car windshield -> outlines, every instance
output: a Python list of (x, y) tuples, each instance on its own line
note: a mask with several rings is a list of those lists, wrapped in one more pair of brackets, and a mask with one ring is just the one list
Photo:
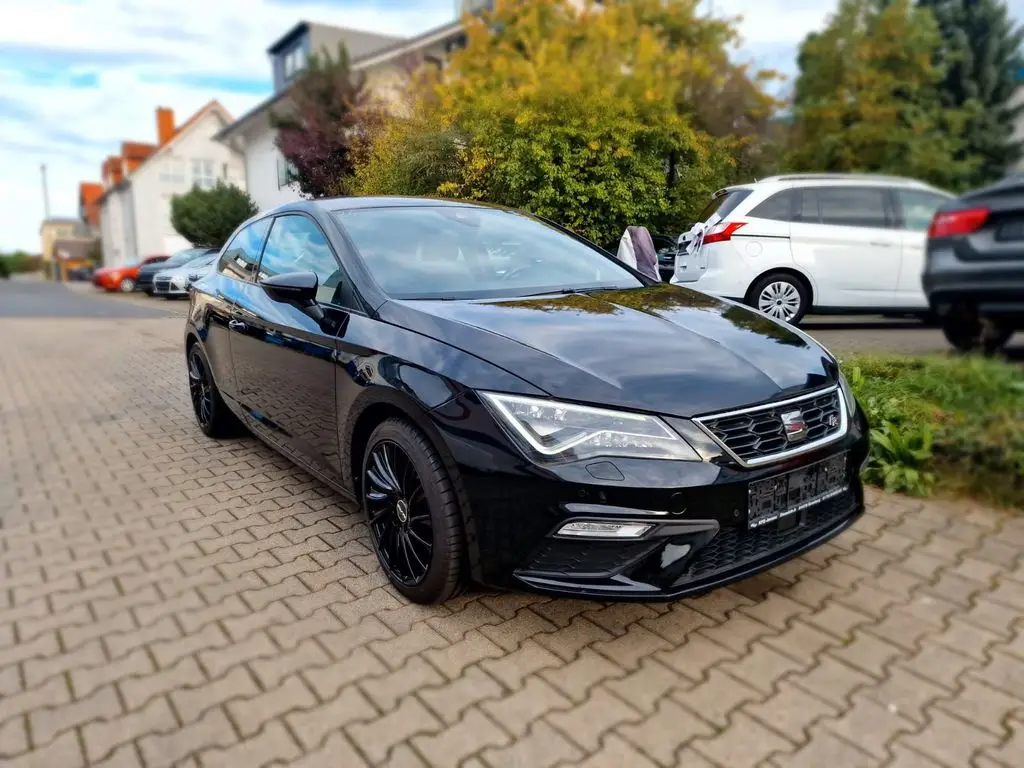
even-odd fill
[(177, 252), (161, 264), (161, 268), (165, 269), (184, 265), (206, 253), (206, 249), (188, 249)]
[(503, 210), (452, 206), (412, 206), (335, 211), (335, 215), (376, 281), (389, 296), (400, 299), (468, 299), (509, 297), (603, 288), (619, 289), (640, 287), (643, 282), (610, 256), (554, 227), (526, 215)]
[(208, 266), (214, 262), (217, 258), (216, 254), (212, 255), (205, 255), (198, 258), (194, 258), (184, 264), (185, 267), (190, 268), (195, 268)]

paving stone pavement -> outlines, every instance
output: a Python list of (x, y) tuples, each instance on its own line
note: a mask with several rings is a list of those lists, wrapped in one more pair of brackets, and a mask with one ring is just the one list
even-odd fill
[(867, 516), (835, 541), (766, 574), (695, 599), (665, 604), (612, 604), (475, 592), (437, 608), (407, 605), (384, 583), (359, 516), (325, 487), (252, 439), (210, 442), (195, 428), (187, 398), (180, 318), (129, 320), (0, 319), (0, 763), (4, 768), (102, 766), (417, 766), (777, 766), (1022, 766), (1024, 758), (1024, 516), (949, 503), (923, 503), (872, 492)]

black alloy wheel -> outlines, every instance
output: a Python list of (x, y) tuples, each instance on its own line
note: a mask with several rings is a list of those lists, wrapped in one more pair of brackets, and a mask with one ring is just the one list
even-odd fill
[(188, 353), (188, 373), (189, 393), (197, 422), (203, 433), (210, 437), (222, 437), (231, 435), (237, 430), (238, 421), (225, 405), (210, 372), (208, 361), (199, 344), (195, 342)]
[(443, 602), (462, 589), (462, 523), (452, 481), (439, 456), (427, 439), (409, 423), (399, 419), (389, 419), (377, 427), (369, 441), (364, 456), (361, 483), (363, 505), (366, 512), (372, 543), (382, 567), (395, 588), (413, 602), (428, 604)]

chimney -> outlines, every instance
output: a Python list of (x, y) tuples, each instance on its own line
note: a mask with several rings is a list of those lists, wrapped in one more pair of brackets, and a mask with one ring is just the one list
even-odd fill
[(172, 109), (164, 107), (157, 107), (156, 112), (157, 132), (158, 146), (162, 146), (169, 142), (175, 135), (174, 114)]

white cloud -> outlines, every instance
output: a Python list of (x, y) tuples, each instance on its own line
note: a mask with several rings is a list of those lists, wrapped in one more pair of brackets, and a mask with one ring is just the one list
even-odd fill
[(455, 8), (451, 0), (348, 0), (276, 3), (262, 0), (34, 0), (4, 5), (0, 27), (0, 250), (39, 248), (38, 224), (44, 216), (39, 164), (47, 164), (52, 216), (76, 216), (78, 182), (99, 179), (101, 163), (107, 155), (118, 153), (121, 141), (155, 142), (155, 107), (173, 107), (180, 123), (213, 97), (239, 116), (271, 92), (271, 71), (265, 49), (301, 19), (390, 34), (410, 36), (451, 20)]

